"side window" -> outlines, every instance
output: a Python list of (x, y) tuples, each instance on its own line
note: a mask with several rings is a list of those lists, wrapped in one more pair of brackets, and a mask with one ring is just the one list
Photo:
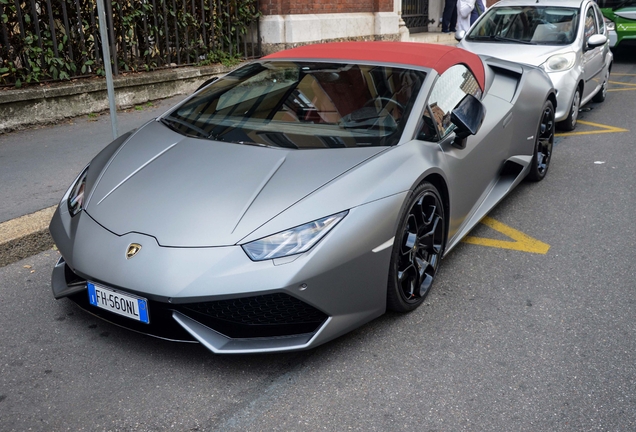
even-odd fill
[(420, 129), (420, 134), (419, 132), (418, 139), (428, 141), (435, 142), (439, 140), (438, 131), (434, 114), (431, 113), (430, 107), (427, 106), (423, 115), (423, 123)]
[(599, 34), (605, 34), (605, 23), (604, 18), (599, 8), (595, 6), (596, 15), (599, 28)]
[(468, 93), (478, 98), (481, 98), (481, 90), (477, 81), (471, 71), (465, 65), (455, 65), (443, 73), (437, 80), (430, 94), (428, 101), (427, 108), (424, 114), (423, 123), (419, 137), (428, 141), (435, 141), (444, 137), (454, 130), (455, 126), (450, 122), (451, 112)]
[(595, 12), (593, 7), (589, 7), (587, 11), (585, 21), (585, 42), (591, 36), (597, 33), (595, 16)]

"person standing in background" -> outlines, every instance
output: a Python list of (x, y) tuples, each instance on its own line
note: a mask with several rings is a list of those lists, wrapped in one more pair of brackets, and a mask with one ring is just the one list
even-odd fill
[(486, 9), (482, 0), (476, 0), (475, 3), (474, 7), (471, 13), (470, 20), (471, 27), (472, 25), (477, 19), (480, 15), (484, 13), (485, 9)]
[(442, 18), (442, 33), (456, 32), (457, 13), (456, 6), (457, 4), (456, 0), (445, 0), (444, 8)]
[(471, 23), (471, 14), (475, 6), (475, 0), (457, 0), (457, 31), (463, 30), (468, 31), (470, 27)]

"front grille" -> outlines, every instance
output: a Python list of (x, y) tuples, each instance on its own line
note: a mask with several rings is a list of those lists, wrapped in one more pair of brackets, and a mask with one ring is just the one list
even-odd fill
[(183, 313), (211, 328), (229, 337), (236, 338), (271, 337), (292, 335), (315, 332), (327, 318), (326, 314), (296, 298), (284, 293), (276, 293), (257, 296), (182, 305), (179, 310)]

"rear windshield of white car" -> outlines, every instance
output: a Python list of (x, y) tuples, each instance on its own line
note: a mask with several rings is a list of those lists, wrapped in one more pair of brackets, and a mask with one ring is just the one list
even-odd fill
[(609, 8), (616, 10), (625, 7), (632, 6), (636, 6), (636, 0), (598, 0), (597, 3), (599, 7), (604, 9)]
[(510, 7), (495, 7), (490, 9), (486, 13), (472, 29), (465, 39), (469, 41), (503, 43), (513, 43), (547, 45), (569, 45), (576, 39), (579, 16), (579, 10), (575, 8), (539, 6), (522, 6)]
[(397, 143), (414, 101), (426, 76), (426, 72), (383, 66), (315, 62), (265, 61), (244, 66), (206, 87), (188, 101), (161, 119), (164, 124), (182, 135), (249, 145), (262, 145), (295, 149), (382, 146), (389, 146)]

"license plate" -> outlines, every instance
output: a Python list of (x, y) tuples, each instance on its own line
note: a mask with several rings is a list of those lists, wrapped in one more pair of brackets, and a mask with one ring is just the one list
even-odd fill
[(118, 291), (90, 282), (87, 283), (90, 304), (95, 306), (126, 317), (145, 323), (149, 323), (149, 315), (147, 299)]

